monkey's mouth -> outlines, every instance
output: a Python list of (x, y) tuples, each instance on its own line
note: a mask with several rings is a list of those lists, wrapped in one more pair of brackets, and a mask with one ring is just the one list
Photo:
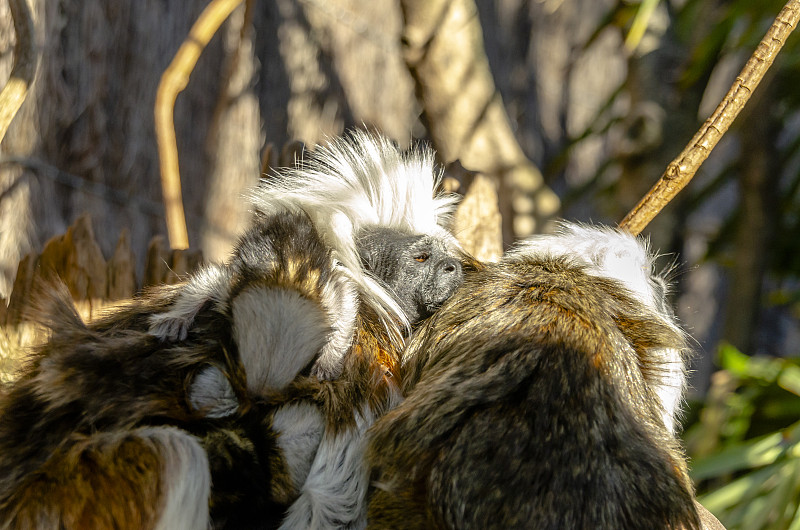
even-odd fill
[(417, 306), (417, 312), (422, 319), (429, 317), (441, 308), (444, 303), (454, 294), (461, 282), (459, 282), (451, 287), (446, 292), (435, 298), (427, 297), (420, 301)]

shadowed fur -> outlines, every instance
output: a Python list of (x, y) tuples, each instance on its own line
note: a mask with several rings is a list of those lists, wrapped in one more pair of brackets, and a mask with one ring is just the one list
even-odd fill
[[(329, 166), (327, 177), (312, 171), (290, 174), (301, 186), (320, 186), (278, 199), (274, 189), (257, 193), (255, 218), (226, 263), (207, 266), (183, 284), (155, 289), (88, 326), (79, 321), (63, 291), (45, 303), (52, 335), (0, 406), (0, 526), (25, 527), (21, 514), (47, 514), (54, 526), (79, 529), (83, 520), (97, 527), (167, 528), (182, 517), (191, 526), (210, 518), (215, 527), (275, 527), (292, 501), (319, 515), (311, 527), (362, 526), (365, 515), (366, 472), (361, 457), (364, 430), (400, 398), (393, 374), (399, 354), (401, 330), (410, 322), (393, 296), (417, 297), (419, 292), (394, 290), (394, 274), (404, 268), (370, 267), (370, 238), (358, 239), (381, 223), (403, 233), (403, 245), (428, 245), (429, 264), (413, 263), (420, 290), (433, 289), (423, 310), (431, 312), (456, 289), (462, 277), (459, 260), (446, 266), (447, 281), (436, 281), (437, 265), (451, 255), (460, 256), (451, 236), (441, 228), (452, 200), (433, 196), (435, 181), (429, 153), (405, 155), (383, 139), (355, 132), (349, 143), (336, 141), (311, 164), (318, 170)], [(74, 519), (82, 499), (26, 497), (27, 485), (51, 466), (60, 485), (78, 488), (86, 476), (76, 455), (84, 455), (83, 440), (91, 452), (106, 451), (110, 458), (97, 462), (100, 477), (107, 474), (108, 502), (93, 505), (90, 519)], [(110, 462), (119, 452), (105, 440), (120, 435), (129, 456), (116, 468)], [(346, 188), (358, 199), (326, 210), (323, 200), (338, 201), (335, 191)], [(148, 428), (166, 440), (161, 449), (137, 434)], [(127, 490), (113, 491), (116, 483), (134, 487), (125, 507), (118, 506)], [(405, 248), (384, 248), (380, 252), (414, 258)]]
[(680, 362), (685, 340), (649, 279), (651, 265), (644, 248), (630, 236), (608, 230), (565, 224), (560, 233), (525, 242), (498, 263), (467, 275), (463, 286), (417, 332), (403, 356), (404, 402), (377, 422), (369, 434), (368, 458), (373, 480), (368, 519), (370, 528), (626, 528), (700, 528), (681, 447), (671, 431), (676, 402), (658, 391), (673, 374), (663, 363)]
[[(41, 290), (39, 318), (52, 332), (50, 340), (37, 350), (23, 375), (0, 401), (0, 527), (23, 528), (38, 516), (45, 527), (84, 528), (84, 522), (95, 528), (178, 528), (208, 520), (209, 501), (213, 516), (224, 524), (231, 516), (225, 509), (246, 490), (244, 483), (259, 484), (241, 505), (270, 508), (257, 518), (278, 518), (292, 498), (272, 492), (270, 488), (290, 481), (272, 429), (273, 406), (266, 400), (272, 387), (282, 386), (315, 360), (331, 335), (332, 316), (325, 312), (324, 293), (338, 277), (331, 257), (305, 214), (283, 212), (259, 218), (240, 240), (234, 259), (236, 266), (226, 268), (231, 284), (229, 304), (207, 303), (197, 311), (183, 341), (167, 343), (147, 332), (153, 309), (168, 307), (182, 290), (172, 287), (156, 290), (88, 326), (81, 321), (64, 286)], [(262, 289), (284, 296), (270, 343), (261, 348), (247, 334), (260, 334), (273, 309), (250, 299), (252, 291)], [(38, 493), (44, 481), (63, 485), (64, 496), (43, 496)], [(279, 358), (297, 371), (289, 377), (269, 365)], [(237, 328), (237, 304), (242, 304), (250, 329)], [(215, 396), (191, 395), (212, 381), (218, 385)], [(232, 460), (250, 466), (248, 474), (226, 467)], [(214, 486), (209, 498), (209, 463)], [(220, 399), (227, 400), (228, 408), (220, 412)]]

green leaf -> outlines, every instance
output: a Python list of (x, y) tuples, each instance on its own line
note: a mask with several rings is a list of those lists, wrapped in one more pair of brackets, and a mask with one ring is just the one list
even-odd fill
[(783, 435), (779, 432), (731, 446), (716, 454), (706, 457), (695, 462), (690, 472), (693, 479), (697, 481), (741, 470), (764, 466), (774, 463), (785, 451), (786, 447)]
[(660, 0), (643, 0), (635, 16), (625, 41), (626, 48), (631, 51), (635, 50), (641, 41), (645, 33), (651, 17)]
[(800, 396), (800, 367), (791, 364), (787, 364), (779, 376), (777, 382), (780, 387), (796, 395)]
[(772, 489), (765, 495), (757, 498), (750, 502), (745, 515), (742, 520), (742, 527), (754, 529), (763, 528), (774, 528), (783, 519), (785, 507), (791, 500), (795, 492), (798, 468), (796, 460), (792, 460), (784, 464), (776, 466), (775, 474), (764, 484), (764, 489)]
[(800, 505), (795, 511), (793, 519), (791, 520), (791, 524), (789, 525), (788, 530), (800, 530)]
[[(700, 496), (697, 500), (710, 511), (716, 514), (725, 512), (732, 507), (738, 506), (756, 496), (764, 481), (768, 479), (775, 471), (774, 467), (771, 466), (746, 475), (720, 488), (713, 492)], [(726, 518), (725, 523), (732, 526), (735, 521), (731, 521)]]
[(720, 345), (718, 353), (719, 357), (719, 363), (722, 368), (736, 375), (744, 376), (747, 372), (747, 366), (750, 358), (746, 355), (742, 353), (735, 347), (727, 342)]

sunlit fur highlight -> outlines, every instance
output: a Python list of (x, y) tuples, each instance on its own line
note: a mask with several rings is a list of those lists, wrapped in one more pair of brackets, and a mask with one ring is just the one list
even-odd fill
[(404, 401), (375, 422), (368, 434), (367, 460), (371, 464), (368, 526), (378, 528), (675, 528), (699, 528), (698, 510), (681, 445), (674, 432), (675, 416), (683, 387), (683, 353), (688, 346), (667, 305), (661, 279), (652, 272), (652, 259), (643, 242), (614, 229), (564, 223), (555, 234), (534, 237), (521, 243), (499, 261), (465, 274), (464, 284), (413, 335), (399, 365)]
[[(656, 313), (662, 315), (664, 324), (672, 328), (675, 333), (683, 335), (683, 330), (676, 325), (673, 313), (666, 301), (667, 282), (662, 274), (656, 274), (654, 262), (656, 255), (649, 251), (649, 242), (645, 239), (633, 237), (623, 231), (609, 227), (576, 223), (561, 222), (553, 233), (534, 236), (520, 242), (505, 255), (504, 261), (513, 261), (534, 256), (566, 256), (583, 267), (587, 274), (619, 281), (634, 298)], [(682, 400), (686, 389), (686, 350), (665, 349), (651, 351), (652, 364), (645, 368), (654, 371), (653, 376), (658, 381), (655, 390), (661, 401), (664, 423), (670, 431), (674, 432), (681, 413)]]
[(279, 170), (276, 176), (268, 177), (250, 195), (255, 209), (265, 211), (288, 207), (301, 208), (311, 217), (324, 240), (332, 247), (334, 256), (357, 284), (363, 302), (371, 307), (389, 329), (398, 334), (410, 324), (391, 294), (362, 267), (356, 243), (359, 232), (372, 226), (398, 229), (418, 234), (429, 234), (450, 242), (456, 248), (457, 244), (447, 229), (457, 199), (454, 195), (432, 193), (439, 185), (441, 176), (434, 163), (434, 151), (420, 145), (405, 152), (385, 137), (355, 129), (348, 136), (331, 139), (327, 145), (317, 146), (296, 168)]

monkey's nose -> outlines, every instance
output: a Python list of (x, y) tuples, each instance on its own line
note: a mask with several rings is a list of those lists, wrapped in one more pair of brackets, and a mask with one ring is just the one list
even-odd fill
[(440, 272), (449, 274), (461, 272), (461, 265), (459, 261), (450, 257), (449, 259), (442, 260), (438, 267)]

